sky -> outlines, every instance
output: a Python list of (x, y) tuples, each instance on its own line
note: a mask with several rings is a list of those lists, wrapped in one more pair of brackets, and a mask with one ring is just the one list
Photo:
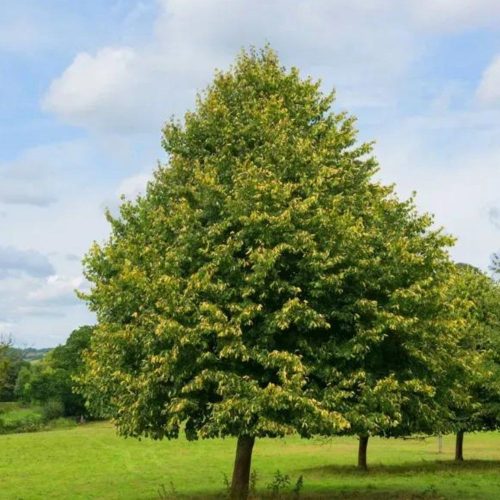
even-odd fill
[(209, 84), (215, 68), (227, 69), (241, 48), (270, 44), (278, 53), (284, 66), (298, 66), (303, 75), (321, 79), (324, 91), (336, 90), (335, 111), (346, 111), (357, 116), (360, 140), (375, 140), (375, 152), (380, 164), (379, 178), (394, 185), (403, 199), (415, 191), (418, 210), (434, 213), (436, 223), (457, 238), (451, 257), (487, 270), (492, 252), (500, 251), (500, 2), (496, 0), (140, 0), (43, 0), (3, 0), (0, 19), (0, 335), (10, 336), (18, 346), (50, 347), (63, 342), (74, 328), (96, 321), (73, 291), (86, 289), (81, 260), (93, 241), (103, 242), (109, 231), (104, 215), (106, 207), (116, 211), (121, 195), (132, 198), (142, 191), (158, 162), (168, 161), (160, 145), (162, 124), (173, 115), (180, 117), (194, 105), (195, 94)]

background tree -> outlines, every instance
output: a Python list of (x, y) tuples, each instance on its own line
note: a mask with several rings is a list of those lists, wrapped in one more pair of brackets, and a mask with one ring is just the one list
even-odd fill
[(83, 415), (87, 413), (83, 397), (74, 390), (75, 383), (73, 378), (81, 372), (83, 365), (82, 353), (89, 347), (93, 326), (82, 326), (71, 333), (65, 344), (58, 346), (44, 356), (42, 360), (27, 365), (18, 374), (16, 385), (16, 395), (21, 401), (37, 403), (45, 405), (52, 401), (57, 401), (61, 403), (65, 416)]
[[(102, 245), (94, 245), (85, 259), (85, 274), (93, 287), (84, 297), (99, 319), (81, 384), (92, 410), (113, 416), (120, 434), (174, 439), (183, 427), (189, 439), (232, 435), (238, 438), (231, 497), (246, 498), (254, 438), (297, 432), (303, 435), (338, 433), (352, 426), (361, 434), (398, 425), (400, 405), (410, 393), (432, 395), (434, 389), (426, 384), (433, 359), (429, 346), (439, 339), (444, 348), (451, 335), (437, 317), (441, 284), (448, 272), (447, 237), (430, 229), (431, 218), (416, 216), (412, 202), (400, 203), (389, 188), (372, 179), (378, 167), (367, 144), (357, 144), (353, 118), (330, 111), (334, 96), (320, 93), (319, 83), (300, 79), (297, 69), (284, 70), (271, 50), (243, 52), (230, 71), (217, 73), (214, 82), (198, 100), (195, 112), (187, 113), (183, 124), (172, 120), (165, 126), (163, 145), (169, 156), (169, 166), (159, 166), (144, 196), (122, 205), (119, 217), (110, 217), (111, 237)], [(399, 356), (386, 369), (385, 363), (389, 356)], [(415, 306), (426, 309), (421, 318)]]
[(28, 364), (23, 360), (22, 351), (13, 347), (10, 339), (0, 339), (0, 401), (13, 401), (15, 398), (15, 388), (17, 376), (22, 368)]
[(362, 470), (367, 468), (366, 454), (369, 436), (397, 437), (418, 433), (430, 433), (449, 420), (450, 414), (443, 403), (448, 398), (457, 378), (466, 376), (467, 357), (458, 343), (456, 333), (462, 322), (455, 309), (457, 305), (445, 295), (454, 269), (446, 250), (453, 240), (432, 226), (432, 217), (417, 214), (412, 199), (402, 203), (393, 196), (383, 197), (368, 193), (360, 197), (358, 208), (363, 225), (356, 251), (351, 253), (352, 261), (342, 273), (342, 286), (331, 294), (327, 321), (335, 330), (329, 337), (325, 335), (313, 350), (318, 357), (313, 373), (329, 407), (338, 409), (351, 425), (344, 432), (359, 436), (358, 465)]
[(466, 264), (459, 264), (451, 290), (452, 295), (463, 303), (464, 323), (458, 333), (460, 337), (460, 344), (467, 356), (469, 368), (468, 376), (461, 379), (453, 396), (447, 400), (453, 415), (452, 422), (456, 432), (456, 444), (455, 459), (463, 462), (463, 439), (466, 432), (489, 430), (497, 430), (500, 426), (500, 285), (478, 269)]

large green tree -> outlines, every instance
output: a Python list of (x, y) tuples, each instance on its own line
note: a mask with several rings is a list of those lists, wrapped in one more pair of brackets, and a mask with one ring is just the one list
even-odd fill
[[(370, 433), (373, 425), (386, 429), (400, 422), (400, 406), (409, 392), (431, 394), (426, 365), (432, 362), (431, 343), (449, 338), (437, 316), (441, 284), (450, 266), (445, 248), (450, 239), (430, 229), (431, 218), (416, 215), (412, 202), (399, 203), (391, 189), (373, 180), (378, 167), (371, 155), (371, 146), (357, 143), (353, 117), (330, 110), (334, 96), (321, 94), (318, 82), (301, 79), (296, 69), (284, 70), (272, 50), (243, 52), (229, 71), (217, 73), (211, 86), (198, 98), (195, 111), (186, 114), (183, 123), (172, 120), (164, 128), (163, 145), (170, 158), (168, 165), (158, 167), (145, 195), (122, 205), (118, 218), (109, 215), (112, 236), (102, 245), (95, 244), (85, 258), (85, 273), (92, 290), (83, 296), (99, 317), (81, 387), (94, 411), (113, 416), (120, 434), (174, 439), (183, 428), (188, 438), (236, 436), (237, 446), (231, 492), (233, 498), (246, 498), (254, 438), (297, 432), (304, 436), (344, 432), (349, 426), (359, 433)], [(373, 345), (380, 346), (368, 365), (363, 361)], [(385, 357), (399, 356), (385, 369)], [(366, 408), (370, 409), (365, 423), (358, 425)], [(416, 306), (426, 308), (422, 319)]]

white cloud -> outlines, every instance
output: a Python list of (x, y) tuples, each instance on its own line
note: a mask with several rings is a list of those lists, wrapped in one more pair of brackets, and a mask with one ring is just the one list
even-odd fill
[(476, 93), (479, 102), (484, 105), (496, 104), (500, 104), (500, 55), (497, 55), (483, 73), (483, 74)]
[(173, 114), (181, 114), (192, 105), (194, 94), (208, 83), (215, 67), (227, 67), (239, 50), (250, 45), (262, 46), (269, 41), (279, 52), (286, 64), (298, 64), (306, 73), (324, 77), (326, 86), (337, 86), (341, 104), (350, 107), (368, 107), (395, 102), (400, 79), (412, 71), (412, 65), (426, 47), (419, 41), (426, 30), (441, 32), (457, 32), (481, 26), (500, 26), (500, 3), (496, 0), (411, 0), (407, 3), (396, 0), (296, 0), (255, 1), (250, 5), (247, 0), (158, 0), (159, 12), (149, 42), (134, 46), (108, 46), (94, 52), (80, 52), (62, 74), (53, 81), (42, 101), (43, 108), (67, 123), (100, 132), (126, 132), (157, 131), (164, 120)]
[(110, 211), (112, 215), (117, 216), (119, 215), (119, 208), (123, 199), (134, 201), (139, 195), (144, 194), (148, 183), (152, 178), (152, 172), (147, 173), (143, 172), (123, 179), (119, 184), (115, 191), (113, 196), (104, 200), (101, 206), (106, 210)]
[[(108, 230), (99, 202), (116, 188), (116, 177), (121, 178), (130, 166), (124, 161), (116, 161), (88, 141), (76, 140), (30, 148), (13, 160), (0, 165), (0, 186), (8, 186), (24, 203), (0, 205), (4, 216), (0, 218), (0, 246), (16, 249), (15, 256), (10, 250), (6, 255), (0, 250), (0, 317), (4, 331), (11, 333), (16, 343), (34, 343), (40, 346), (54, 345), (62, 341), (76, 326), (95, 321), (83, 302), (78, 300), (73, 290), (81, 285), (81, 257), (88, 249), (94, 239), (103, 239)], [(46, 196), (57, 200), (41, 208), (33, 205), (30, 193)]]
[(80, 53), (60, 77), (53, 81), (42, 103), (43, 108), (56, 114), (67, 123), (99, 129), (116, 128), (116, 130), (141, 128), (144, 124), (142, 107), (144, 103), (144, 98), (149, 99), (150, 95), (141, 78), (141, 65), (143, 64), (138, 55), (133, 49), (127, 47), (102, 49), (94, 56), (87, 53)]
[(42, 102), (43, 109), (55, 114), (66, 123), (83, 127), (96, 132), (129, 133), (152, 131), (159, 132), (162, 123), (174, 112), (184, 110), (185, 103), (191, 101), (195, 94), (196, 84), (193, 86), (190, 80), (191, 70), (185, 71), (179, 67), (178, 55), (171, 51), (160, 52), (157, 48), (147, 47), (139, 50), (128, 47), (108, 47), (100, 50), (94, 55), (80, 53), (60, 77), (53, 81)]
[[(44, 109), (55, 114), (63, 121), (95, 131), (117, 132), (159, 130), (161, 123), (173, 113), (180, 114), (192, 105), (195, 93), (206, 85), (216, 67), (226, 67), (241, 48), (250, 45), (262, 46), (268, 41), (277, 49), (285, 62), (291, 64), (307, 61), (304, 70), (317, 76), (332, 73), (335, 81), (326, 81), (327, 86), (334, 83), (340, 88), (349, 88), (351, 102), (372, 102), (391, 98), (393, 87), (398, 78), (409, 66), (415, 54), (413, 35), (402, 22), (400, 11), (391, 8), (392, 0), (378, 0), (371, 2), (339, 0), (310, 2), (303, 0), (292, 3), (282, 0), (271, 2), (256, 1), (251, 8), (245, 0), (172, 0), (159, 2), (162, 8), (150, 43), (137, 47), (105, 47), (93, 54), (80, 52), (63, 74), (53, 81), (43, 100)], [(372, 22), (375, 15), (378, 23)]]

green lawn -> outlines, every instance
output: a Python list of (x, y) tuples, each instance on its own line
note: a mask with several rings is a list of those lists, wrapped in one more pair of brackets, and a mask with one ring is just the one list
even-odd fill
[[(179, 496), (206, 498), (222, 498), (224, 490), (224, 474), (230, 475), (235, 444), (233, 439), (190, 442), (185, 440), (156, 442), (146, 440), (124, 439), (116, 436), (110, 423), (96, 423), (65, 430), (0, 436), (0, 499), (158, 499), (162, 484), (169, 495), (172, 490), (171, 483)], [(418, 440), (392, 440), (372, 439), (369, 446), (370, 472), (361, 474), (353, 466), (356, 456), (356, 440), (351, 438), (337, 438), (329, 441), (300, 439), (295, 437), (277, 440), (265, 439), (256, 441), (253, 465), (258, 477), (257, 488), (264, 493), (277, 469), (290, 476), (293, 484), (300, 474), (305, 478), (301, 498), (405, 498), (500, 499), (500, 433), (466, 435), (465, 446), (466, 462), (462, 465), (452, 464), (453, 438), (444, 438), (444, 453), (438, 455), (436, 439)]]

